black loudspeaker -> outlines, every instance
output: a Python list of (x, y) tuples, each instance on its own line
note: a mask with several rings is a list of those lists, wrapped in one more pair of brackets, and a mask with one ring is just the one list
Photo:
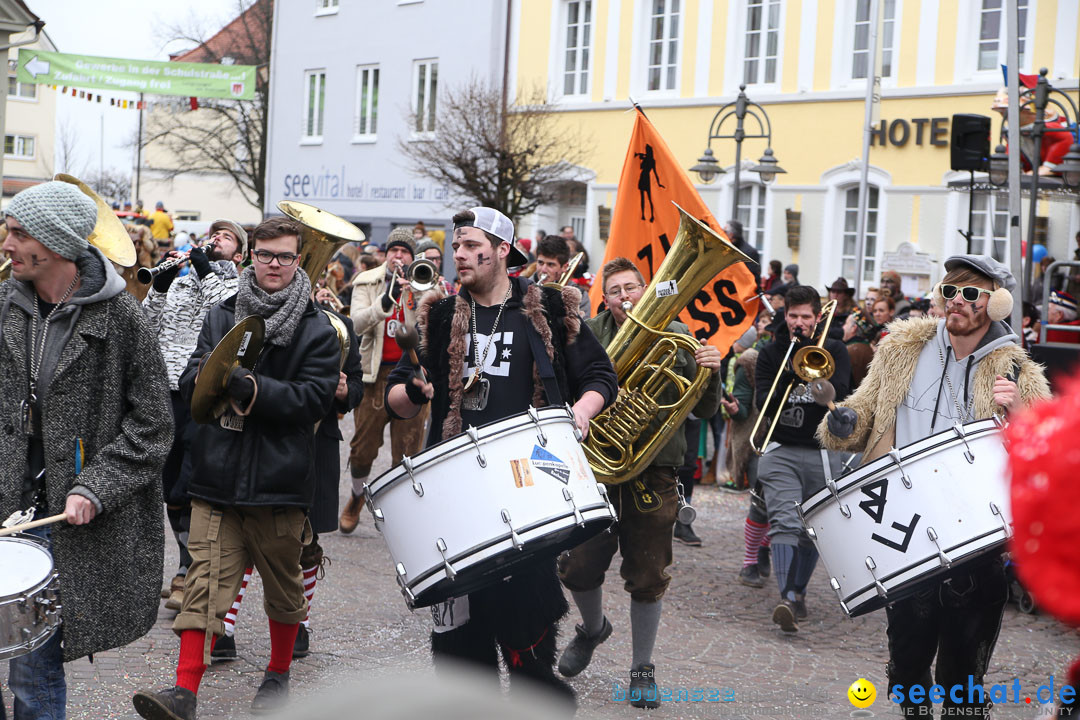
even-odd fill
[(950, 150), (951, 169), (955, 171), (968, 170), (979, 171), (987, 169), (990, 150), (991, 117), (972, 114), (954, 114), (952, 118)]

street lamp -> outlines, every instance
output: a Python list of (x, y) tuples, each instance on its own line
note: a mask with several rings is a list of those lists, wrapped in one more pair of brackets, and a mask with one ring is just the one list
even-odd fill
[[(767, 143), (765, 154), (750, 171), (758, 173), (763, 183), (770, 184), (778, 174), (787, 172), (779, 166), (771, 148), (771, 124), (765, 110), (759, 105), (749, 100), (745, 93), (745, 84), (743, 84), (735, 101), (725, 105), (718, 110), (710, 124), (706, 150), (695, 166), (689, 170), (696, 173), (703, 184), (710, 184), (724, 171), (714, 157), (711, 144), (714, 139), (734, 139), (736, 144), (731, 218), (737, 218), (742, 144), (745, 139), (765, 139)], [(735, 118), (736, 124), (733, 132), (725, 133), (721, 132), (726, 121), (731, 117)], [(746, 132), (745, 121), (747, 117), (752, 118), (757, 124), (756, 132)]]
[(1080, 143), (1073, 143), (1059, 166), (1060, 171), (1065, 185), (1072, 188), (1080, 187)]
[(993, 185), (1000, 186), (1005, 186), (1008, 182), (1008, 158), (1005, 146), (999, 143), (989, 158), (989, 180)]

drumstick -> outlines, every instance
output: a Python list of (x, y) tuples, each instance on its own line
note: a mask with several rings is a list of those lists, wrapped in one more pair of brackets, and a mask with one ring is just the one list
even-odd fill
[(0, 529), (0, 537), (6, 536), (11, 534), (38, 527), (55, 523), (66, 519), (66, 514), (62, 513), (56, 515), (25, 523), (8, 528)]
[(422, 382), (427, 383), (427, 379), (419, 360), (415, 350), (419, 341), (418, 332), (413, 328), (409, 328), (404, 325), (400, 325), (395, 333), (395, 338), (401, 350), (407, 353), (415, 372), (414, 376)]

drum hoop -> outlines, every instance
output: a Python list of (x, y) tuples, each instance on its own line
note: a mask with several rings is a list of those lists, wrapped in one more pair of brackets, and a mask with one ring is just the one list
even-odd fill
[(44, 578), (35, 582), (30, 589), (25, 589), (9, 594), (0, 594), (0, 607), (12, 601), (17, 601), (23, 596), (29, 594), (35, 594), (46, 588), (55, 581), (56, 572), (55, 561), (46, 543), (42, 538), (26, 533), (16, 533), (0, 538), (0, 547), (5, 542), (13, 542), (31, 547), (41, 552), (48, 562), (48, 568)]
[[(501, 534), (498, 538), (480, 543), (447, 559), (451, 565), (455, 565), (464, 559), (504, 542), (511, 541), (511, 533)], [(573, 511), (557, 515), (514, 529), (518, 535), (526, 534), (536, 529), (568, 518), (574, 519)], [(429, 578), (444, 572), (445, 567), (441, 562), (422, 572), (414, 579), (406, 583), (406, 587), (412, 590)], [(605, 511), (603, 516), (592, 519), (585, 519), (586, 523), (604, 520), (610, 520), (606, 503), (599, 503), (584, 507), (578, 507), (579, 512), (583, 515), (598, 509)], [(398, 559), (394, 558), (395, 564)]]
[[(836, 481), (836, 493), (840, 496), (879, 475), (885, 470), (897, 464), (887, 453), (868, 463), (841, 476)], [(901, 455), (903, 462), (907, 463), (921, 458), (953, 443), (962, 443), (960, 438), (953, 434), (931, 445), (927, 445), (908, 455)], [(993, 419), (972, 422), (963, 426), (966, 432), (965, 437), (970, 441), (1000, 430)], [(801, 504), (803, 516), (808, 516), (816, 511), (820, 505), (831, 502), (833, 497), (828, 488), (823, 488)], [(947, 430), (924, 439), (912, 445), (920, 444), (951, 432)]]
[[(454, 456), (463, 451), (472, 450), (474, 446), (466, 433), (462, 433), (430, 446), (411, 458), (414, 463), (413, 467), (414, 473), (445, 458)], [(537, 426), (526, 412), (505, 417), (485, 424), (477, 428), (481, 441), (497, 439), (523, 428), (533, 428)], [(369, 492), (372, 499), (410, 477), (402, 465), (398, 465), (374, 479), (369, 488)], [(540, 425), (559, 423), (574, 424), (573, 418), (568, 415), (565, 406), (547, 406), (536, 410), (540, 417)], [(518, 421), (489, 435), (484, 436), (484, 431), (489, 431), (493, 426), (513, 421)], [(544, 415), (554, 415), (545, 418)]]

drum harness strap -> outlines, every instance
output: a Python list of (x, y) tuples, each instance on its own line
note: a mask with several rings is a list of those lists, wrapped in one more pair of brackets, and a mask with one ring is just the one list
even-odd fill
[(519, 650), (505, 646), (508, 657), (508, 663), (511, 668), (520, 667), (523, 665), (521, 658), (521, 654), (526, 653), (530, 653), (534, 659), (536, 658), (535, 649), (546, 637), (551, 628), (549, 625), (543, 632), (537, 641), (528, 647)]
[(526, 334), (528, 338), (531, 351), (544, 387), (549, 406), (559, 406), (564, 403), (556, 381), (554, 370), (540, 336), (531, 323), (524, 323), (527, 330)]

